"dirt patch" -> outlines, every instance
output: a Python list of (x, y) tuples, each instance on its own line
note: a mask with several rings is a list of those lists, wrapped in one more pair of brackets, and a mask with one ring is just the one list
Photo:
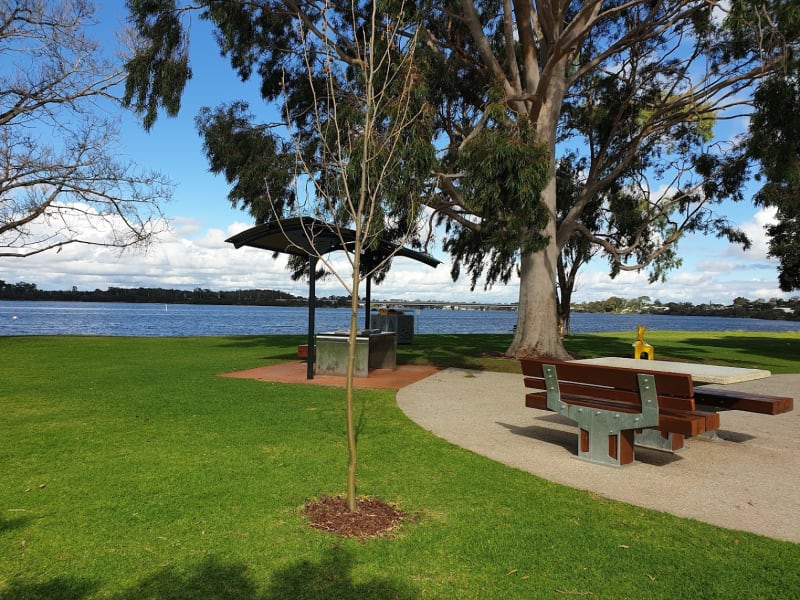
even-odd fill
[(406, 513), (394, 506), (381, 500), (372, 498), (356, 498), (356, 511), (348, 510), (346, 500), (341, 497), (326, 497), (306, 503), (302, 513), (309, 518), (309, 525), (314, 528), (329, 532), (342, 537), (353, 537), (363, 540), (370, 537), (380, 536), (396, 528), (401, 521), (406, 517)]

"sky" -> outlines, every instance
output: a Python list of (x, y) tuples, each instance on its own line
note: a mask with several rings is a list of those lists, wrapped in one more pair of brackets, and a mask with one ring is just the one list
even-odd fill
[[(247, 248), (236, 249), (224, 239), (254, 225), (247, 213), (234, 209), (226, 199), (229, 187), (223, 178), (211, 174), (193, 121), (201, 107), (247, 98), (260, 116), (270, 110), (260, 101), (255, 84), (243, 85), (220, 56), (205, 24), (195, 17), (192, 23), (192, 79), (187, 86), (178, 118), (161, 116), (149, 132), (145, 132), (134, 115), (120, 111), (122, 137), (117, 152), (145, 169), (154, 169), (168, 176), (176, 184), (172, 201), (162, 206), (170, 227), (146, 252), (114, 250), (75, 245), (64, 247), (60, 253), (46, 253), (22, 259), (5, 259), (0, 267), (0, 278), (8, 283), (27, 282), (46, 290), (91, 290), (112, 287), (151, 287), (224, 290), (257, 288), (281, 290), (306, 297), (307, 282), (293, 282), (285, 268), (285, 256), (273, 261), (271, 253)], [(749, 234), (754, 245), (746, 252), (714, 237), (688, 236), (678, 244), (683, 266), (669, 273), (666, 283), (648, 284), (646, 273), (623, 273), (611, 280), (605, 260), (597, 259), (582, 269), (572, 300), (578, 303), (618, 296), (626, 298), (645, 296), (662, 302), (731, 303), (734, 298), (785, 298), (793, 295), (778, 290), (776, 260), (768, 258), (764, 225), (775, 216), (748, 203), (728, 204), (721, 211)], [(481, 282), (472, 292), (468, 277), (452, 282), (449, 257), (437, 247), (430, 252), (444, 262), (436, 270), (407, 259), (396, 259), (385, 281), (373, 289), (373, 298), (470, 302), (517, 302), (519, 289), (517, 280), (485, 290)], [(97, 3), (101, 26), (96, 34), (110, 44), (125, 19), (124, 0), (106, 0)], [(317, 283), (317, 296), (345, 295), (344, 288), (333, 278)], [(344, 270), (343, 258), (334, 257), (338, 269)]]

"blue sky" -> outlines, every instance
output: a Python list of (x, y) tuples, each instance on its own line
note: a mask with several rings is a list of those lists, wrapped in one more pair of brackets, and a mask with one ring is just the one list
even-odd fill
[[(132, 114), (122, 114), (121, 153), (145, 168), (161, 171), (177, 184), (172, 202), (163, 205), (172, 229), (145, 253), (127, 252), (121, 255), (114, 251), (85, 247), (67, 247), (61, 252), (5, 262), (1, 278), (8, 282), (27, 281), (45, 289), (104, 289), (110, 286), (229, 289), (246, 288), (280, 289), (304, 296), (307, 292), (306, 282), (292, 282), (284, 267), (284, 259), (273, 261), (269, 253), (246, 249), (235, 250), (223, 240), (253, 224), (247, 213), (233, 209), (227, 200), (228, 187), (223, 178), (210, 174), (193, 121), (200, 108), (242, 98), (250, 100), (253, 111), (268, 110), (258, 97), (256, 84), (243, 85), (234, 75), (208, 33), (207, 24), (193, 18), (192, 65), (194, 75), (185, 92), (180, 116), (174, 119), (161, 116), (148, 134)], [(763, 226), (769, 216), (748, 203), (727, 205), (723, 209), (729, 218), (749, 232), (755, 244), (747, 254), (717, 239), (689, 236), (678, 247), (685, 264), (663, 284), (648, 285), (645, 274), (625, 273), (611, 281), (605, 261), (598, 260), (583, 269), (573, 298), (576, 302), (601, 299), (614, 295), (625, 297), (650, 296), (653, 300), (730, 303), (735, 297), (759, 298), (788, 297), (778, 289), (776, 262), (767, 258)], [(452, 283), (447, 256), (437, 249), (432, 252), (445, 262), (435, 270), (398, 258), (387, 280), (373, 291), (373, 297), (387, 298), (515, 302), (519, 290), (515, 282), (486, 291), (481, 287), (471, 293), (466, 278)], [(98, 3), (102, 39), (111, 41), (126, 17), (123, 0), (108, 0)], [(335, 280), (317, 283), (317, 295), (337, 295), (345, 293)]]

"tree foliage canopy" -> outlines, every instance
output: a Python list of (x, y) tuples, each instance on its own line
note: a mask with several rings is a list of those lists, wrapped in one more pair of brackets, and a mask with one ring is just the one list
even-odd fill
[(761, 85), (755, 95), (756, 112), (751, 123), (748, 147), (749, 153), (761, 163), (762, 169), (759, 178), (766, 182), (755, 197), (758, 203), (775, 209), (776, 223), (767, 226), (769, 237), (769, 253), (780, 260), (779, 281), (781, 289), (785, 291), (800, 289), (800, 111), (800, 65), (794, 61), (791, 72), (770, 79)]
[[(361, 185), (363, 146), (369, 144), (365, 195), (372, 197), (378, 191), (369, 187), (380, 182), (380, 217), (373, 221), (384, 239), (399, 239), (417, 216), (420, 202), (408, 200), (423, 198), (435, 156), (431, 139), (432, 120), (423, 82), (416, 74), (403, 71), (417, 67), (402, 60), (409, 50), (402, 37), (390, 33), (397, 23), (387, 17), (376, 25), (384, 34), (368, 44), (372, 2), (325, 4), (314, 3), (254, 2), (249, 3), (204, 1), (180, 6), (173, 0), (130, 0), (128, 4), (140, 38), (139, 52), (129, 61), (125, 101), (142, 114), (145, 127), (153, 126), (160, 109), (173, 116), (179, 110), (181, 93), (190, 77), (188, 25), (180, 19), (189, 10), (198, 10), (201, 18), (211, 22), (220, 51), (229, 57), (231, 66), (243, 80), (258, 76), (263, 99), (280, 107), (282, 118), (275, 122), (264, 122), (250, 105), (241, 101), (202, 110), (195, 120), (213, 173), (223, 174), (232, 187), (228, 199), (236, 207), (245, 209), (260, 223), (300, 213), (348, 227), (353, 213), (347, 209), (347, 198)], [(373, 104), (369, 136), (364, 130), (365, 60), (383, 56), (370, 84), (382, 97)], [(408, 77), (413, 78), (412, 93), (403, 96)], [(304, 264), (295, 263), (295, 277), (302, 275)], [(400, 125), (399, 139), (389, 137)], [(348, 166), (340, 170), (342, 159)]]

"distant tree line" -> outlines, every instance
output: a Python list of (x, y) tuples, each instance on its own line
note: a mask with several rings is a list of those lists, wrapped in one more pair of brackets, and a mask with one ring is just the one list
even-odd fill
[[(192, 290), (187, 290), (156, 288), (132, 288), (110, 287), (106, 290), (82, 291), (75, 287), (67, 291), (39, 290), (36, 284), (23, 282), (10, 284), (0, 280), (0, 300), (110, 302), (178, 304), (233, 305), (268, 306), (276, 305), (285, 306), (306, 306), (307, 298), (276, 290), (253, 289), (224, 291), (216, 291), (199, 287)], [(350, 299), (345, 297), (331, 296), (326, 298), (318, 298), (317, 304), (327, 306), (347, 306)]]
[(688, 302), (675, 302), (663, 303), (658, 300), (653, 301), (647, 296), (630, 299), (613, 296), (603, 300), (580, 303), (572, 306), (573, 312), (660, 314), (690, 316), (712, 316), (767, 319), (774, 320), (800, 320), (800, 297), (793, 297), (789, 299), (751, 300), (741, 297), (735, 298), (731, 305), (714, 304), (714, 303), (695, 305)]

